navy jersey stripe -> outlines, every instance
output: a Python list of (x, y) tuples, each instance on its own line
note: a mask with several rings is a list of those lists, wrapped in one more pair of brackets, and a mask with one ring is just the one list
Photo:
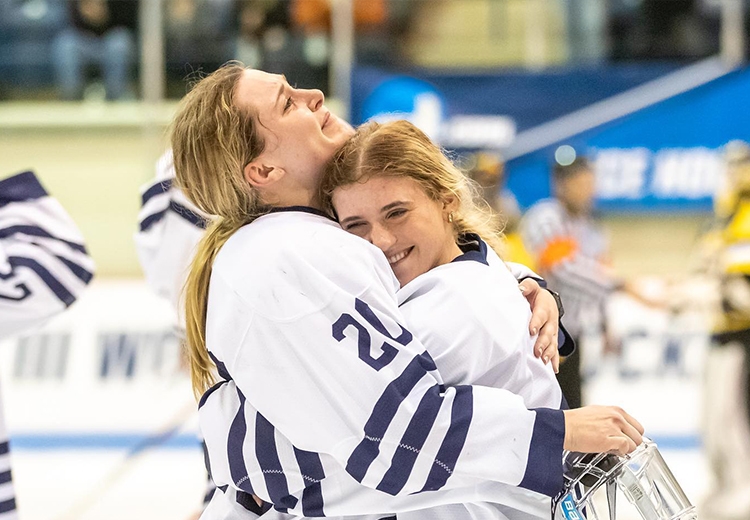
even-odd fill
[(240, 405), (237, 413), (231, 424), (228, 435), (227, 450), (227, 454), (231, 477), (236, 486), (240, 489), (250, 494), (254, 493), (248, 474), (244, 459), (243, 446), (247, 431), (247, 426), (245, 416), (245, 398), (241, 391), (237, 389)]
[(298, 500), (294, 497), (290, 496), (286, 478), (278, 456), (273, 425), (259, 413), (256, 413), (256, 421), (255, 436), (256, 440), (255, 449), (256, 457), (260, 465), (269, 495), (275, 509), (286, 513), (288, 509), (296, 506)]
[(455, 387), (456, 393), (452, 407), (450, 426), (442, 443), (422, 491), (428, 491), (437, 490), (443, 487), (452, 473), (459, 456), (464, 446), (473, 414), (473, 400), (472, 387), (467, 385)]
[(201, 229), (205, 229), (208, 225), (208, 221), (198, 214), (184, 206), (171, 200), (169, 207), (145, 217), (140, 223), (140, 232), (146, 232), (155, 224), (162, 220), (168, 211), (172, 211), (179, 216), (193, 225)]
[(436, 419), (443, 401), (439, 391), (439, 386), (435, 385), (425, 393), (405, 432), (393, 457), (389, 468), (376, 489), (394, 495), (398, 494), (402, 490), (410, 475), (419, 453), (425, 442)]
[(152, 214), (146, 217), (140, 222), (139, 226), (141, 232), (145, 232), (149, 230), (153, 225), (157, 223), (166, 215), (167, 209), (165, 209), (158, 212)]
[(393, 337), (388, 331), (369, 306), (357, 297), (355, 300), (355, 310), (366, 319), (367, 322), (371, 325), (381, 334), (395, 341), (400, 344), (405, 346), (409, 344), (413, 338), (412, 334), (406, 329), (400, 325), (401, 333), (398, 337)]
[(558, 459), (563, 447), (565, 429), (563, 411), (541, 408), (534, 410), (536, 414), (529, 451), (529, 455), (524, 476), (519, 486), (551, 497), (556, 496), (563, 488), (562, 462)]
[(437, 367), (435, 363), (430, 354), (426, 351), (425, 351), (417, 357), (422, 367), (427, 371), (436, 371)]
[(16, 506), (15, 498), (12, 498), (7, 500), (0, 502), (0, 514), (15, 511), (17, 507)]
[(365, 436), (352, 453), (347, 462), (346, 471), (358, 481), (361, 482), (370, 466), (379, 454), (379, 445), (383, 437), (401, 404), (415, 386), (426, 374), (423, 364), (422, 356), (416, 356), (399, 376), (389, 384), (376, 403), (364, 428)]
[(201, 397), (199, 401), (198, 408), (201, 409), (208, 399), (210, 395), (223, 385), (227, 383), (228, 381), (223, 380), (216, 383), (207, 390)]
[(9, 453), (9, 442), (7, 441), (0, 443), (0, 455), (4, 455), (8, 453)]
[[(43, 266), (36, 261), (30, 258), (13, 256), (8, 258), (8, 262), (14, 270), (19, 267), (26, 267), (34, 271), (37, 275), (52, 291), (58, 299), (64, 303), (66, 307), (71, 305), (77, 298), (58, 280)], [(7, 279), (9, 276), (3, 274), (0, 278)]]
[(197, 213), (174, 201), (171, 201), (169, 208), (185, 220), (197, 227), (203, 229), (207, 228), (208, 221)]
[(41, 198), (47, 196), (47, 192), (42, 186), (32, 171), (26, 171), (0, 181), (0, 208), (10, 203), (31, 200)]
[(6, 484), (12, 481), (11, 470), (6, 470), (8, 471), (0, 472), (0, 485), (5, 484)]
[(142, 195), (142, 205), (144, 205), (151, 199), (156, 196), (167, 192), (172, 187), (173, 181), (172, 179), (169, 179), (156, 183), (148, 188)]
[(316, 453), (305, 451), (294, 448), (294, 452), (302, 475), (305, 483), (305, 487), (301, 502), (304, 515), (310, 517), (320, 517), (325, 516), (323, 508), (324, 503), (320, 481), (326, 476), (319, 455)]
[(53, 235), (39, 226), (27, 225), (16, 225), (0, 229), (0, 238), (6, 238), (14, 234), (24, 234), (26, 235), (53, 239), (65, 244), (72, 249), (82, 253), (87, 254), (86, 248), (81, 244), (62, 239)]
[(219, 376), (228, 381), (232, 380), (231, 376), (226, 368), (225, 364), (218, 359), (213, 353), (209, 351), (208, 354), (210, 358), (217, 368), (217, 373), (218, 371)]
[(303, 514), (307, 517), (320, 517), (325, 516), (323, 506), (324, 506), (324, 502), (321, 483), (316, 483), (304, 488), (302, 496), (302, 502)]
[(458, 239), (459, 248), (462, 250), (463, 254), (455, 258), (452, 262), (465, 261), (475, 261), (489, 266), (487, 259), (488, 248), (485, 242), (477, 234), (471, 233), (466, 233), (459, 236)]
[(93, 273), (84, 268), (78, 264), (64, 257), (56, 255), (56, 258), (66, 265), (74, 275), (82, 281), (87, 284), (91, 281), (93, 277)]
[(212, 487), (212, 488), (208, 490), (204, 496), (203, 501), (204, 508), (210, 502), (217, 489), (216, 487)]
[[(205, 440), (201, 440), (201, 447), (203, 455), (205, 468), (206, 468), (208, 481), (211, 484), (213, 484), (212, 472), (211, 467), (210, 459), (207, 445)], [(211, 486), (214, 487), (216, 486)]]

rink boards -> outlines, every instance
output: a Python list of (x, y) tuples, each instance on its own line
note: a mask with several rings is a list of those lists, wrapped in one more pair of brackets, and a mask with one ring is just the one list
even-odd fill
[[(0, 370), (7, 421), (9, 425), (19, 503), (25, 519), (103, 518), (130, 518), (136, 514), (150, 518), (181, 518), (195, 510), (203, 493), (204, 479), (193, 399), (187, 374), (182, 365), (179, 342), (173, 331), (172, 312), (168, 304), (150, 293), (141, 281), (99, 281), (67, 312), (39, 331), (7, 341), (0, 350)], [(690, 309), (674, 313), (645, 309), (626, 298), (613, 303), (614, 328), (621, 340), (620, 355), (604, 355), (593, 340), (584, 345), (584, 366), (589, 380), (586, 395), (590, 402), (620, 405), (639, 418), (667, 455), (675, 453), (675, 471), (689, 472), (687, 488), (701, 494), (705, 486), (705, 473), (692, 475), (703, 463), (700, 453), (701, 366), (707, 344), (704, 313)]]

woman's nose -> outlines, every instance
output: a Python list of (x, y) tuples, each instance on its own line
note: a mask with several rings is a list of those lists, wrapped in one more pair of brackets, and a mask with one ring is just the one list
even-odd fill
[(385, 252), (392, 247), (396, 240), (394, 235), (387, 228), (380, 226), (374, 226), (370, 234), (370, 242), (381, 250)]

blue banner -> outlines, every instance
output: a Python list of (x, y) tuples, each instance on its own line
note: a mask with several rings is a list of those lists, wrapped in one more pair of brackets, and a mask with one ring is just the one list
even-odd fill
[(707, 84), (644, 109), (513, 160), (507, 164), (509, 175), (508, 186), (517, 196), (521, 205), (525, 207), (550, 194), (549, 171), (556, 149), (563, 144), (570, 145), (593, 161), (597, 172), (598, 208), (605, 211), (706, 211), (711, 209), (713, 194), (724, 177), (723, 146), (731, 140), (750, 140), (750, 72), (743, 70), (728, 74)]
[[(597, 208), (604, 211), (666, 211), (701, 212), (710, 210), (714, 193), (724, 178), (723, 146), (731, 140), (750, 140), (750, 71), (743, 69), (728, 74), (686, 92), (509, 161), (507, 165), (507, 186), (516, 196), (523, 209), (550, 194), (549, 173), (555, 150), (565, 143), (591, 159), (596, 168), (598, 184)], [(502, 75), (418, 73), (400, 78), (418, 77), (414, 83), (377, 70), (363, 69), (356, 72), (352, 107), (354, 120), (358, 123), (393, 104), (392, 91), (381, 86), (390, 86), (423, 100), (397, 107), (399, 113), (430, 124), (433, 130), (427, 132), (447, 147), (458, 151), (486, 147), (502, 148), (508, 146), (517, 134), (633, 88), (675, 69), (668, 66), (640, 65), (535, 73), (507, 73)]]

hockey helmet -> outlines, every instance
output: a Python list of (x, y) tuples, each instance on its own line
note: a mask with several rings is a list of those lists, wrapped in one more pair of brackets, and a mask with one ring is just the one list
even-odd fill
[(654, 442), (644, 437), (644, 442), (631, 454), (624, 456), (606, 453), (588, 454), (565, 452), (563, 458), (564, 489), (552, 502), (552, 520), (617, 520), (617, 495), (623, 495), (630, 510), (635, 509), (644, 520), (697, 520), (697, 513), (663, 459)]

